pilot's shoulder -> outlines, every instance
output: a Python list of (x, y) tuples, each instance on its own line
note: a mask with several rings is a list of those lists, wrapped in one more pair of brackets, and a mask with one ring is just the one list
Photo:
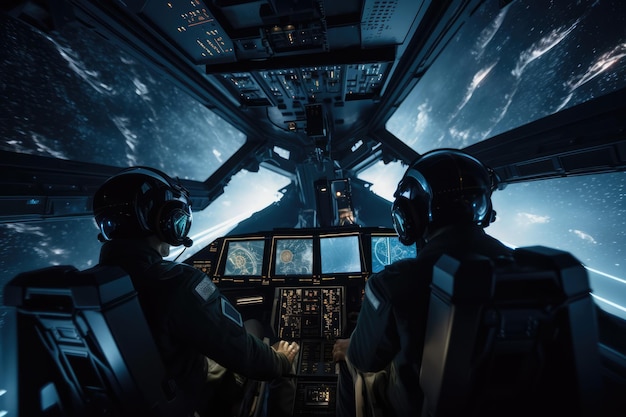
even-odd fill
[(388, 281), (393, 280), (403, 279), (415, 273), (422, 268), (423, 262), (422, 262), (416, 258), (407, 258), (405, 259), (398, 260), (391, 264), (386, 266), (383, 270), (376, 274), (372, 275), (371, 279), (382, 280)]
[(175, 279), (173, 278), (194, 281), (201, 280), (207, 276), (205, 273), (194, 267), (186, 264), (163, 260), (153, 266), (162, 280)]
[(199, 301), (203, 303), (216, 299), (221, 294), (210, 277), (198, 269), (189, 265), (185, 264), (168, 261), (163, 261), (154, 267), (159, 268), (159, 275), (161, 280), (168, 280), (173, 279), (177, 281), (179, 288), (184, 288), (184, 292), (188, 293), (200, 298)]
[(376, 291), (382, 294), (388, 294), (388, 297), (395, 297), (391, 294), (402, 293), (406, 291), (411, 291), (416, 287), (422, 287), (425, 283), (430, 281), (430, 272), (433, 266), (417, 258), (406, 258), (395, 262), (387, 266), (380, 272), (372, 275), (368, 280), (368, 285)]

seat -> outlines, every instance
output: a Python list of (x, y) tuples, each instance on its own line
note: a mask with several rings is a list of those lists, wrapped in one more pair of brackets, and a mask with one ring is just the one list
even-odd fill
[(458, 259), (444, 254), (434, 268), (420, 380), (424, 396), (423, 417), (479, 416), (601, 416), (602, 386), (595, 305), (591, 297), (586, 269), (570, 253), (541, 246), (515, 249), (514, 261), (495, 263), (480, 255), (471, 255)]
[(183, 416), (189, 415), (173, 381), (167, 376), (139, 303), (130, 278), (122, 269), (108, 266), (97, 266), (81, 272), (72, 266), (64, 265), (45, 268), (19, 274), (4, 287), (5, 305), (16, 309), (18, 356), (18, 411), (10, 415), (35, 416)]

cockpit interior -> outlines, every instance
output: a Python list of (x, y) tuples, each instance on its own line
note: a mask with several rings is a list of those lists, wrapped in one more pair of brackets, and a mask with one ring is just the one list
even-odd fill
[[(74, 307), (53, 297), (59, 311), (78, 309), (75, 291), (62, 289), (61, 277), (97, 267), (100, 245), (92, 208), (94, 193), (105, 180), (126, 167), (152, 166), (177, 179), (189, 192), (193, 214), (189, 246), (173, 247), (167, 259), (187, 264), (207, 274), (243, 317), (261, 320), (279, 337), (301, 343), (295, 371), (298, 382), (293, 416), (334, 416), (337, 371), (332, 358), (333, 340), (348, 336), (355, 326), (368, 278), (394, 261), (418, 255), (418, 246), (400, 244), (389, 214), (398, 182), (410, 163), (431, 149), (456, 148), (476, 157), (496, 173), (499, 184), (492, 197), (497, 219), (485, 231), (513, 248), (544, 246), (571, 254), (585, 268), (597, 327), (597, 369), (604, 384), (600, 415), (591, 405), (581, 415), (621, 416), (625, 407), (626, 361), (626, 1), (596, 0), (538, 2), (525, 0), (7, 0), (0, 7), (0, 243), (0, 416), (63, 415), (57, 393), (33, 368), (23, 368), (30, 347), (19, 341), (25, 311), (43, 306), (38, 297), (66, 295)], [(90, 303), (106, 302), (100, 271), (86, 274)], [(60, 333), (63, 347), (82, 327), (59, 319), (64, 325), (46, 324)], [(122, 276), (112, 274), (116, 290), (130, 301), (133, 293)], [(151, 345), (121, 346), (114, 352), (153, 352)], [(52, 267), (49, 280), (28, 272)], [(91, 358), (91, 351), (70, 346), (69, 351)], [(151, 385), (143, 367), (141, 385)], [(19, 394), (24, 390), (38, 391), (33, 398)], [(33, 333), (27, 343), (39, 343)]]

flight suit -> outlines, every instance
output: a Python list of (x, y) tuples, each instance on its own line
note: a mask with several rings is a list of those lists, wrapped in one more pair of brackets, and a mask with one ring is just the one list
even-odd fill
[(128, 272), (138, 293), (139, 300), (166, 368), (181, 389), (188, 402), (202, 415), (210, 411), (211, 415), (216, 415), (217, 408), (228, 408), (223, 389), (210, 372), (214, 370), (215, 362), (233, 373), (257, 380), (271, 380), (289, 375), (292, 371), (291, 363), (285, 355), (278, 353), (256, 336), (248, 333), (244, 327), (241, 315), (223, 295), (208, 276), (199, 270), (188, 265), (164, 260), (158, 252), (141, 240), (125, 239), (116, 239), (104, 243), (100, 255), (100, 264), (120, 266)]
[[(364, 298), (356, 327), (351, 336), (346, 361), (360, 372), (374, 372), (385, 371), (381, 379), (386, 381), (385, 385), (387, 405), (394, 411), (396, 416), (420, 416), (422, 407), (423, 395), (419, 386), (419, 377), (427, 317), (433, 266), (443, 253), (459, 256), (469, 252), (481, 254), (493, 259), (512, 256), (512, 250), (494, 238), (486, 234), (482, 227), (472, 224), (448, 226), (442, 229), (419, 251), (416, 258), (400, 260), (388, 266), (382, 271), (371, 276), (366, 284)], [(338, 404), (338, 416), (346, 415), (345, 404)], [(340, 389), (350, 388), (350, 382), (340, 381)], [(340, 393), (338, 397), (346, 399), (345, 394)], [(345, 378), (346, 373), (342, 373), (339, 378)]]

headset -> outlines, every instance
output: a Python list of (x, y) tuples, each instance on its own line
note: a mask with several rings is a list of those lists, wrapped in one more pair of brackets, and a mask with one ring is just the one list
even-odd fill
[(100, 241), (107, 241), (116, 238), (128, 238), (146, 236), (154, 234), (161, 240), (173, 246), (191, 246), (193, 242), (187, 235), (192, 223), (191, 203), (188, 192), (179, 182), (175, 182), (166, 174), (154, 168), (140, 166), (126, 169), (107, 180), (94, 195), (93, 204), (94, 216), (100, 230), (98, 237)]
[(417, 241), (422, 241), (427, 233), (428, 226), (439, 227), (448, 224), (470, 222), (485, 227), (495, 220), (496, 212), (492, 209), (491, 194), (498, 187), (499, 179), (495, 172), (470, 155), (454, 149), (438, 149), (423, 154), (410, 164), (399, 184), (395, 193), (391, 212), (393, 225), (401, 243), (410, 245)]

